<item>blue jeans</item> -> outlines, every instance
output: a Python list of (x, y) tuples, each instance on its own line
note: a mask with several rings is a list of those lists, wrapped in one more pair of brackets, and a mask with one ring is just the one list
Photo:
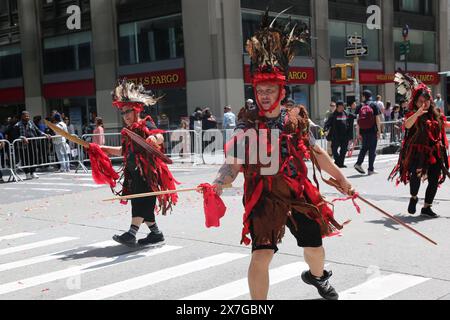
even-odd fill
[(376, 156), (376, 150), (378, 141), (377, 138), (377, 133), (375, 132), (373, 133), (365, 133), (361, 134), (362, 138), (362, 147), (358, 157), (358, 160), (356, 164), (360, 166), (363, 164), (367, 152), (369, 152), (369, 166), (368, 170), (370, 171), (374, 171), (374, 164)]

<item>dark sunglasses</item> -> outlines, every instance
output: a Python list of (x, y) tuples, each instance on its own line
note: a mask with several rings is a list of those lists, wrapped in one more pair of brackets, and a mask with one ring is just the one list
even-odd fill
[(134, 112), (134, 109), (128, 109), (130, 110), (120, 112), (121, 115), (124, 116), (133, 112)]

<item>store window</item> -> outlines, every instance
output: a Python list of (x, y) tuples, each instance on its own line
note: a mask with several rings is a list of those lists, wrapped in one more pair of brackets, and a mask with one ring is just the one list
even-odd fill
[(92, 41), (90, 32), (81, 32), (72, 34), (44, 39), (44, 51), (43, 55), (44, 65), (44, 73), (47, 74), (62, 72), (77, 71), (85, 69), (90, 69), (92, 66), (91, 50), (92, 51), (91, 45)]
[[(244, 10), (242, 10), (242, 18), (243, 40), (243, 49), (244, 53), (247, 40), (251, 38), (260, 28), (262, 12), (255, 11), (255, 12)], [(297, 24), (299, 26), (306, 24), (309, 28), (310, 24), (310, 19), (306, 17), (295, 16), (285, 15), (281, 15), (277, 20), (281, 25), (287, 25), (290, 16), (291, 20), (291, 24), (292, 28)], [(311, 56), (311, 51), (309, 45), (305, 45), (300, 48), (298, 55), (301, 56)], [(276, 15), (275, 13), (271, 15), (274, 19)]]
[(375, 61), (380, 61), (379, 47), (380, 49), (379, 40), (379, 30), (369, 30), (365, 24), (332, 20), (330, 20), (329, 25), (330, 48), (331, 58), (338, 59), (345, 59), (345, 49), (348, 45), (348, 36), (358, 35), (363, 37), (364, 44), (368, 46), (369, 51), (369, 55), (361, 58), (362, 60)]
[(5, 79), (18, 78), (22, 77), (22, 65), (21, 52), (20, 45), (15, 45), (11, 46), (6, 46), (0, 47), (0, 79)]
[(397, 0), (395, 5), (398, 10), (399, 11), (413, 13), (425, 15), (431, 15), (432, 13), (432, 4), (431, 0)]
[(181, 15), (179, 14), (173, 16), (158, 18), (142, 21), (123, 24), (119, 25), (119, 59), (120, 65), (126, 65), (151, 62), (161, 60), (179, 58), (184, 56), (184, 47)]
[[(408, 55), (408, 61), (412, 62), (421, 63), (436, 63), (436, 34), (435, 32), (416, 30), (410, 30), (408, 39), (410, 42), (410, 52)], [(400, 61), (400, 46), (404, 41), (401, 28), (394, 28), (394, 37), (395, 53), (396, 61)]]

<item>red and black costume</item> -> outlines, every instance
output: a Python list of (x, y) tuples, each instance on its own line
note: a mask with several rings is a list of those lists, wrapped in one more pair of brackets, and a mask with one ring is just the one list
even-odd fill
[[(278, 251), (277, 245), (283, 240), (286, 224), (301, 247), (322, 247), (322, 237), (330, 236), (343, 227), (333, 219), (333, 211), (321, 195), (317, 187), (308, 178), (308, 170), (304, 161), (314, 156), (311, 148), (315, 142), (309, 130), (308, 117), (305, 108), (301, 109), (300, 114), (293, 119), (284, 109), (277, 118), (269, 119), (264, 117), (265, 113), (274, 111), (281, 103), (282, 91), (287, 84), (289, 64), (296, 54), (296, 50), (309, 36), (307, 28), (295, 28), (286, 32), (286, 28), (278, 28), (274, 23), (270, 24), (269, 18), (266, 12), (261, 25), (261, 29), (247, 43), (247, 50), (251, 59), (251, 71), (256, 100), (259, 110), (242, 110), (239, 115), (239, 121), (234, 138), (227, 145), (228, 156), (239, 157), (231, 151), (235, 147), (244, 149), (246, 155), (243, 166), (245, 180), (243, 201), (245, 206), (244, 223), (242, 234), (242, 243), (249, 245), (253, 242), (253, 250), (272, 249)], [(260, 173), (265, 166), (258, 159), (256, 164), (249, 161), (256, 150), (249, 149), (256, 145), (260, 147), (266, 145), (271, 154), (277, 153), (280, 166), (276, 174), (266, 176)], [(262, 110), (256, 90), (257, 85), (262, 83), (277, 84), (280, 90), (277, 101), (267, 110)], [(270, 143), (272, 136), (278, 134), (278, 149)], [(245, 137), (252, 135), (256, 141)]]
[[(120, 195), (124, 196), (132, 194), (137, 194), (160, 191), (175, 190), (177, 182), (168, 168), (167, 164), (157, 157), (146, 152), (129, 137), (123, 129), (121, 133), (122, 139), (122, 153), (124, 158), (123, 177), (122, 189)], [(153, 105), (158, 101), (153, 96), (146, 92), (142, 86), (136, 86), (123, 80), (113, 93), (113, 105), (120, 110), (126, 106), (132, 106), (136, 112), (141, 113), (144, 111), (144, 106), (149, 106)], [(132, 206), (132, 216), (144, 218), (144, 222), (155, 222), (155, 218), (154, 214), (155, 210), (156, 200), (158, 200), (158, 207), (156, 211), (166, 215), (169, 210), (176, 204), (178, 197), (176, 193), (172, 194), (155, 197), (150, 197), (131, 200)], [(144, 119), (140, 119), (129, 126), (127, 128), (141, 137), (146, 140), (151, 136), (165, 133), (157, 128), (153, 120), (150, 116), (146, 116)], [(160, 145), (161, 152), (164, 150), (164, 145)]]
[[(425, 202), (429, 205), (432, 205), (439, 186), (449, 177), (449, 161), (447, 153), (448, 146), (448, 142), (446, 134), (446, 120), (445, 116), (432, 106), (427, 113), (419, 117), (414, 125), (409, 129), (405, 129), (405, 136), (403, 141), (398, 163), (390, 175), (391, 180), (396, 179), (397, 184), (403, 183), (406, 184), (410, 183), (411, 191), (411, 195), (415, 197), (418, 193), (422, 179), (428, 179), (428, 185)], [(406, 96), (409, 101), (409, 111), (406, 115), (406, 119), (414, 115), (418, 110), (416, 103), (419, 96), (424, 95), (431, 99), (431, 91), (425, 84), (421, 83), (416, 79), (406, 74), (398, 73), (396, 76), (396, 81), (399, 86), (399, 93)]]

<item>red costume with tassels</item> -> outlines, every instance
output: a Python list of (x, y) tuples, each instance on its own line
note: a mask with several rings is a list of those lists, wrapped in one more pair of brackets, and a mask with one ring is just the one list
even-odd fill
[[(241, 145), (245, 143), (245, 148), (246, 160), (250, 159), (251, 146), (267, 144), (267, 150), (275, 151), (271, 145), (273, 130), (279, 130), (279, 158), (280, 168), (276, 174), (266, 176), (261, 174), (261, 168), (268, 167), (259, 163), (250, 165), (247, 160), (243, 166), (243, 171), (245, 179), (244, 190), (244, 203), (245, 209), (242, 242), (247, 245), (251, 244), (250, 233), (252, 237), (254, 248), (275, 247), (283, 239), (286, 224), (295, 235), (302, 232), (305, 221), (304, 216), (310, 221), (307, 227), (313, 233), (317, 233), (314, 247), (321, 244), (317, 237), (332, 236), (343, 227), (333, 218), (333, 211), (321, 195), (318, 188), (308, 178), (308, 170), (304, 160), (311, 159), (311, 144), (314, 140), (310, 134), (306, 112), (303, 108), (297, 120), (294, 124), (284, 110), (277, 119), (267, 119), (258, 115), (241, 113), (244, 120), (238, 124), (238, 131), (235, 137), (227, 145), (227, 151), (231, 150), (233, 144)], [(253, 136), (257, 141), (244, 142), (246, 136)], [(249, 130), (255, 130), (256, 134), (248, 135)], [(297, 215), (303, 216), (299, 220)], [(302, 224), (299, 229), (298, 223)], [(258, 134), (262, 130), (262, 135)]]

